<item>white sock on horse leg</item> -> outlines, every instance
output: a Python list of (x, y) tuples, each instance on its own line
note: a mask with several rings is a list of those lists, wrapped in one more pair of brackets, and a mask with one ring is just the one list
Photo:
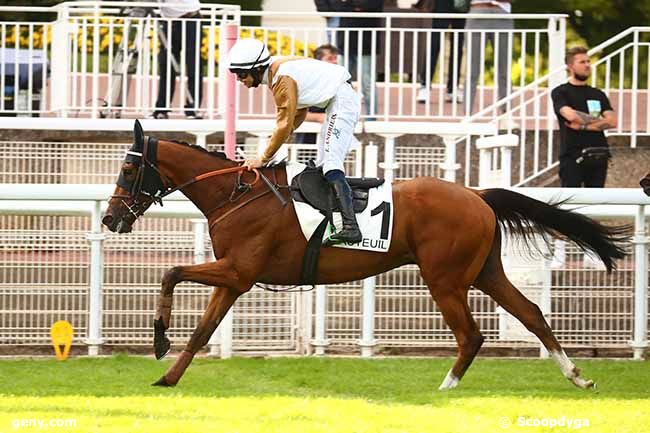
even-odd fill
[(575, 385), (579, 387), (584, 389), (596, 386), (592, 380), (586, 380), (580, 377), (579, 372), (574, 363), (569, 359), (564, 350), (559, 351), (552, 351), (550, 352), (553, 358), (558, 364), (564, 376), (568, 379)]
[(455, 388), (458, 384), (460, 379), (453, 374), (452, 369), (450, 369), (442, 383), (439, 387), (439, 390), (443, 390)]

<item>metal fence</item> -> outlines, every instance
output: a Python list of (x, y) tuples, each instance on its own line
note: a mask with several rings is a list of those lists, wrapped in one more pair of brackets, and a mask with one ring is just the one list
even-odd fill
[[(523, 84), (506, 98), (472, 115), (470, 122), (492, 115), (500, 130), (518, 135), (518, 146), (512, 149), (516, 169), (512, 173), (513, 185), (528, 186), (532, 180), (556, 168), (559, 162), (559, 142), (557, 118), (552, 105), (551, 90), (564, 82), (567, 75), (563, 66), (552, 70), (546, 75), (537, 78), (530, 84)], [(650, 88), (650, 75), (648, 67), (650, 63), (650, 27), (632, 27), (588, 50), (593, 59), (590, 84), (606, 93), (618, 118), (618, 128), (606, 131), (606, 135), (629, 137), (630, 147), (636, 147), (638, 137), (650, 135), (650, 116), (648, 92)], [(473, 141), (463, 139), (467, 156), (472, 152)], [(564, 51), (552, 55), (563, 55)], [(468, 176), (465, 184), (469, 184)]]
[[(157, 2), (84, 1), (63, 3), (51, 8), (1, 7), (0, 11), (30, 13), (40, 18), (32, 21), (0, 23), (1, 80), (15, 76), (23, 79), (20, 101), (29, 101), (20, 105), (2, 105), (0, 111), (10, 114), (54, 114), (66, 116), (97, 117), (145, 115), (156, 109), (182, 115), (188, 100), (191, 110), (211, 119), (224, 114), (224, 81), (228, 72), (224, 69), (226, 26), (237, 26), (239, 37), (255, 37), (269, 45), (272, 55), (312, 55), (318, 45), (330, 41), (341, 49), (340, 63), (351, 70), (358, 92), (365, 98), (364, 118), (449, 120), (462, 118), (491, 104), (511, 91), (511, 87), (529, 83), (556, 66), (554, 52), (564, 52), (566, 15), (538, 14), (487, 15), (483, 14), (342, 13), (345, 18), (373, 20), (373, 26), (327, 29), (324, 17), (334, 14), (240, 11), (236, 5), (203, 4), (200, 17), (180, 20), (180, 24), (165, 32), (171, 21), (160, 17)], [(245, 89), (239, 86), (237, 113), (244, 117), (271, 117), (274, 112), (270, 95), (262, 89)], [(471, 69), (470, 58), (481, 59), (480, 74), (476, 78), (478, 89), (476, 106), (470, 108), (467, 96), (462, 104), (456, 103), (467, 91), (466, 77)], [(473, 28), (433, 29), (432, 20), (443, 18), (475, 21)], [(195, 39), (199, 42), (183, 50), (176, 56), (170, 55), (170, 41), (176, 38), (183, 41)], [(509, 29), (488, 31), (480, 29), (480, 22), (486, 19), (502, 20)], [(501, 72), (513, 70), (506, 88), (500, 89), (494, 77)], [(178, 80), (158, 83), (163, 68), (168, 77), (177, 70)], [(262, 26), (241, 25), (242, 20), (261, 18)], [(156, 101), (161, 88), (166, 88), (167, 98), (156, 108)], [(450, 50), (451, 43), (461, 47), (463, 39), (470, 42), (466, 50)], [(158, 54), (162, 51), (168, 52), (166, 64), (159, 64)], [(2, 97), (14, 96), (14, 91), (2, 85)], [(435, 49), (442, 53), (437, 64), (431, 63)], [(203, 83), (195, 82), (192, 89), (189, 78), (203, 76)], [(50, 22), (38, 22), (44, 13), (51, 17)], [(448, 97), (446, 87), (449, 76), (453, 85)], [(366, 53), (361, 47), (367, 40), (371, 49)], [(203, 90), (203, 102), (196, 96), (200, 86)], [(19, 70), (22, 63), (24, 71), (14, 74), (9, 70)], [(177, 91), (172, 96), (170, 90), (175, 86)], [(486, 43), (494, 37), (494, 46)]]
[[(0, 143), (2, 153), (0, 216), (0, 344), (49, 344), (49, 325), (59, 319), (69, 320), (74, 325), (80, 342), (89, 336), (92, 254), (88, 234), (94, 230), (86, 201), (47, 201), (25, 195), (20, 201), (11, 200), (11, 192), (33, 182), (38, 190), (73, 186), (80, 193), (113, 181), (127, 143)], [(554, 259), (509, 265), (512, 279), (524, 269), (544, 276), (539, 280), (518, 283), (523, 292), (541, 305), (562, 343), (570, 347), (627, 349), (636, 335), (634, 316), (638, 309), (634, 305), (640, 277), (634, 257), (628, 257), (614, 274), (608, 275), (573, 247), (558, 242)], [(209, 256), (209, 240), (199, 232), (198, 249), (196, 227), (202, 220), (171, 218), (155, 213), (139, 222), (134, 233), (117, 236), (109, 233), (103, 242), (102, 333), (103, 344), (135, 346), (152, 344), (151, 318), (163, 271), (174, 265), (188, 264)], [(319, 315), (318, 296), (310, 293), (272, 294), (256, 289), (241, 298), (234, 308), (232, 342), (234, 351), (307, 352), (321, 340), (329, 340), (329, 348), (350, 350), (364, 341), (364, 297), (367, 281), (327, 286), (323, 314)], [(391, 348), (453, 346), (454, 341), (414, 266), (406, 266), (378, 276), (374, 285), (373, 332), (371, 344)], [(470, 306), (490, 347), (538, 347), (538, 342), (523, 331), (483, 293), (470, 290)], [(189, 337), (206, 303), (210, 289), (191, 284), (183, 284), (177, 289), (170, 336), (175, 344), (181, 344)], [(413, 151), (396, 147), (397, 177), (435, 174), (441, 160), (436, 150)], [(291, 158), (307, 158), (313, 151), (313, 146), (302, 145), (289, 147)], [(603, 191), (613, 196), (591, 201), (617, 203), (616, 198), (626, 196), (622, 191)], [(348, 170), (352, 173), (360, 164), (360, 152), (351, 154)], [(645, 249), (645, 225), (640, 225), (635, 243)], [(189, 211), (173, 202), (162, 208), (181, 214)], [(624, 219), (633, 217), (633, 212), (621, 210), (614, 213)], [(256, 144), (242, 146), (246, 154), (254, 151)], [(217, 348), (224, 339), (214, 338), (210, 344)], [(324, 320), (323, 335), (317, 335), (320, 320)], [(608, 215), (596, 208), (593, 215)], [(101, 199), (113, 188), (108, 185)]]

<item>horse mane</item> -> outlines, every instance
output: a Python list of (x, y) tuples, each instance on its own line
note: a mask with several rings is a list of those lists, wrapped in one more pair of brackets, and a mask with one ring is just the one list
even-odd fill
[(211, 156), (216, 157), (220, 159), (229, 161), (236, 162), (229, 159), (224, 152), (216, 151), (210, 151), (200, 146), (183, 141), (177, 140), (166, 139), (163, 141), (166, 141), (188, 147), (192, 149), (198, 150), (202, 152)]
[[(172, 143), (183, 145), (190, 148), (198, 150), (204, 153), (217, 158), (224, 160), (234, 162), (238, 161), (230, 160), (224, 152), (216, 151), (210, 151), (200, 146), (188, 143), (188, 142), (177, 140), (167, 140), (167, 139), (163, 141), (173, 142)], [(287, 162), (288, 161), (284, 160), (273, 164), (267, 167), (283, 168), (286, 167)]]

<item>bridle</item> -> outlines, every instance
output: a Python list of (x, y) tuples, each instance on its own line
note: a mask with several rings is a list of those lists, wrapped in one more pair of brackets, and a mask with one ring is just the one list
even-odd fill
[[(163, 205), (163, 198), (190, 185), (212, 177), (233, 173), (238, 173), (233, 191), (228, 199), (219, 205), (206, 212), (206, 216), (211, 212), (220, 208), (226, 204), (236, 201), (252, 188), (260, 178), (260, 172), (256, 169), (252, 169), (256, 176), (253, 182), (247, 183), (241, 181), (241, 174), (249, 169), (244, 166), (239, 166), (207, 172), (196, 176), (179, 185), (174, 186), (172, 181), (161, 173), (157, 166), (156, 160), (158, 140), (152, 137), (145, 136), (141, 153), (132, 148), (126, 152), (125, 163), (137, 164), (138, 170), (133, 181), (126, 180), (121, 171), (116, 183), (130, 194), (112, 194), (111, 199), (120, 199), (121, 203), (136, 220), (145, 212), (152, 203)], [(139, 201), (141, 195), (147, 196), (147, 200)]]

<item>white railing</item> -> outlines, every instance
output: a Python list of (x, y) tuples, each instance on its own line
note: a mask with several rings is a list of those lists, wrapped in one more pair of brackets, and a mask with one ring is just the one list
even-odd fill
[[(19, 49), (26, 55), (34, 51), (51, 63), (52, 74), (49, 81), (44, 68), (42, 74), (43, 91), (40, 108), (25, 107), (8, 111), (13, 114), (37, 113), (62, 116), (89, 117), (146, 115), (157, 109), (169, 110), (176, 116), (190, 110), (209, 118), (218, 118), (224, 111), (224, 25), (238, 25), (241, 19), (263, 17), (262, 26), (240, 26), (240, 37), (256, 37), (269, 44), (272, 54), (309, 56), (320, 43), (333, 41), (342, 48), (341, 64), (351, 68), (358, 89), (366, 101), (364, 118), (448, 120), (460, 119), (470, 112), (467, 97), (465, 104), (445, 103), (445, 87), (451, 70), (453, 99), (457, 100), (469, 68), (467, 58), (480, 56), (482, 63), (475, 111), (496, 101), (494, 71), (514, 68), (515, 86), (527, 83), (542, 74), (554, 52), (563, 49), (565, 15), (514, 14), (501, 16), (478, 14), (412, 14), (406, 13), (338, 14), (345, 18), (373, 18), (378, 21), (375, 27), (326, 29), (323, 18), (332, 14), (239, 11), (237, 6), (203, 4), (201, 18), (184, 19), (176, 31), (183, 41), (195, 36), (200, 42), (192, 53), (182, 50), (176, 64), (168, 54), (165, 66), (158, 65), (158, 55), (175, 35), (160, 31), (170, 21), (159, 17), (157, 2), (63, 2), (52, 8), (40, 8), (37, 12), (48, 11), (57, 13), (56, 21), (41, 23), (5, 23), (0, 26), (1, 39), (12, 41), (14, 45), (1, 42), (0, 48)], [(443, 18), (466, 19), (500, 19), (517, 22), (517, 29), (496, 32), (496, 45), (504, 41), (508, 51), (506, 66), (489, 48), (489, 44), (473, 44), (463, 61), (461, 50), (445, 55), (452, 40), (459, 46), (462, 39), (483, 41), (494, 32), (465, 29), (432, 29), (427, 21)], [(246, 117), (271, 117), (274, 111), (269, 93), (261, 89), (248, 90), (239, 85), (239, 115)], [(162, 66), (168, 76), (177, 68), (179, 75), (177, 82), (167, 81), (162, 87), (168, 96), (156, 108)], [(427, 90), (427, 103), (419, 103), (416, 97), (422, 86)], [(439, 39), (439, 60), (433, 69), (432, 55)], [(370, 41), (371, 53), (366, 55), (361, 48), (364, 38)], [(189, 77), (205, 75), (202, 86), (197, 79), (191, 87)], [(27, 86), (29, 102), (36, 96), (35, 88)], [(200, 87), (205, 98), (192, 97), (186, 109), (187, 95), (197, 96)], [(7, 39), (13, 30), (21, 33), (21, 38)], [(196, 58), (193, 66), (184, 61), (192, 56)], [(4, 8), (1, 10), (16, 11), (23, 8)], [(176, 89), (173, 99), (170, 94), (174, 84)]]
[[(225, 101), (217, 99), (225, 96), (226, 71), (222, 66), (217, 72), (216, 65), (220, 64), (218, 50), (225, 51), (226, 26), (238, 24), (239, 6), (213, 4), (202, 6), (200, 18), (186, 18), (176, 21), (161, 18), (158, 10), (159, 4), (155, 2), (109, 2), (85, 1), (63, 3), (56, 6), (58, 18), (54, 24), (56, 56), (52, 58), (53, 109), (60, 116), (116, 117), (147, 114), (155, 110), (187, 113), (212, 118), (224, 115)], [(191, 50), (186, 50), (186, 41), (193, 38), (198, 41)], [(172, 48), (177, 42), (181, 47), (177, 53)], [(162, 54), (166, 54), (166, 62), (159, 64)], [(160, 84), (159, 76), (168, 77)], [(207, 95), (202, 102), (201, 93)]]
[[(513, 184), (518, 185), (525, 185), (535, 178), (553, 169), (558, 165), (559, 147), (557, 120), (550, 97), (552, 89), (566, 80), (565, 66), (559, 66), (533, 82), (517, 90), (507, 97), (470, 117), (469, 122), (475, 121), (486, 116), (493, 116), (500, 130), (519, 135), (519, 147), (513, 150), (515, 159), (514, 163), (518, 168), (513, 173)], [(597, 58), (592, 63), (591, 85), (599, 88), (607, 94), (618, 117), (618, 128), (607, 132), (607, 136), (629, 136), (631, 147), (636, 147), (637, 137), (650, 135), (650, 119), (647, 92), (641, 91), (650, 88), (648, 65), (650, 61), (650, 46), (646, 41), (650, 35), (650, 27), (632, 27), (589, 50), (589, 55)], [(611, 52), (601, 58), (596, 57), (606, 49)], [(470, 143), (466, 142), (467, 149), (471, 152)]]
[[(159, 287), (160, 275), (166, 267), (205, 259), (209, 246), (198, 211), (178, 194), (170, 196), (163, 208), (153, 207), (131, 235), (102, 234), (99, 220), (106, 196), (110, 194), (114, 185), (35, 185), (4, 185), (0, 185), (1, 239), (0, 344), (48, 344), (47, 329), (55, 319), (69, 319), (94, 354), (102, 344), (123, 345), (149, 345), (151, 340), (150, 316)], [(313, 299), (311, 294), (270, 294), (257, 291), (245, 296), (235, 307), (232, 332), (222, 328), (220, 337), (210, 341), (213, 352), (229, 353), (223, 349), (232, 346), (235, 351), (310, 352), (310, 337), (315, 350), (357, 345), (371, 355), (374, 346), (416, 347), (453, 346), (453, 339), (414, 267), (408, 266), (378, 276), (374, 286), (359, 282), (320, 288)], [(589, 190), (521, 189), (517, 191), (544, 200), (569, 198), (572, 206), (579, 205), (580, 211), (597, 218), (635, 219), (634, 254), (620, 264), (618, 271), (608, 276), (575, 250), (557, 251), (550, 271), (539, 260), (525, 266), (534, 272), (546, 269), (550, 277), (541, 286), (521, 285), (525, 293), (546, 291), (548, 300), (544, 310), (562, 343), (570, 347), (631, 349), (638, 358), (647, 346), (647, 249), (646, 208), (650, 202), (639, 190), (623, 189)], [(538, 343), (509, 330), (508, 318), (484, 294), (472, 289), (469, 301), (490, 346), (535, 348)], [(177, 291), (171, 337), (178, 345), (188, 338), (207, 299), (209, 289), (185, 283)], [(373, 297), (372, 309), (362, 308), (361, 290)]]
[[(565, 29), (565, 15), (537, 14), (486, 15), (482, 14), (378, 13), (320, 13), (320, 17), (333, 17), (375, 19), (379, 22), (373, 27), (325, 28), (323, 18), (314, 27), (315, 14), (266, 11), (260, 12), (242, 11), (242, 17), (265, 17), (262, 26), (242, 26), (242, 34), (255, 36), (275, 47), (285, 46), (282, 55), (310, 55), (317, 46), (330, 42), (342, 50), (339, 63), (350, 68), (357, 88), (365, 103), (363, 119), (410, 120), (417, 119), (446, 120), (461, 119), (472, 110), (466, 96), (462, 105), (445, 101), (447, 80), (451, 74), (452, 100), (463, 99), (465, 83), (470, 64), (466, 59), (479, 55), (482, 62), (478, 83), (476, 111), (496, 101), (496, 86), (492, 77), (495, 70), (514, 67), (517, 76), (514, 84), (527, 83), (542, 75), (553, 52), (564, 49)], [(425, 23), (428, 19), (499, 19), (517, 22), (518, 26), (513, 30), (491, 31), (463, 29), (434, 29)], [(247, 116), (272, 116), (273, 112), (268, 93), (258, 89), (240, 89), (240, 114)], [(507, 47), (507, 65), (501, 64), (487, 43), (473, 44), (473, 52), (465, 52), (464, 58), (460, 58), (464, 50), (446, 53), (452, 43), (463, 45), (460, 41), (474, 38), (483, 43), (487, 36), (496, 34), (496, 44), (503, 40)], [(440, 54), (436, 67), (432, 69), (432, 52), (436, 40), (440, 41)], [(418, 102), (417, 97), (422, 87), (426, 92), (426, 103)], [(369, 50), (362, 50), (364, 40), (368, 41)], [(282, 25), (276, 22), (283, 21), (288, 24)]]

